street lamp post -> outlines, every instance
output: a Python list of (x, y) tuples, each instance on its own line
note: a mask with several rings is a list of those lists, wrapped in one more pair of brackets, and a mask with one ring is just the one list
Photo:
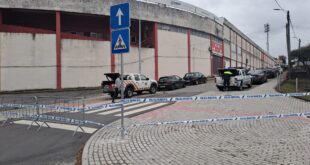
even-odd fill
[(278, 10), (285, 11), (287, 15), (286, 33), (287, 44), (287, 48), (288, 62), (289, 78), (290, 80), (291, 78), (291, 55), (290, 57), (291, 50), (290, 35), (290, 14), (289, 10), (279, 9), (275, 9), (273, 10)]
[(143, 2), (138, 2), (139, 6), (139, 46), (138, 50), (139, 48), (138, 52), (139, 56), (138, 54), (139, 60), (139, 72), (141, 75), (141, 67), (142, 69), (141, 64), (142, 66), (141, 57), (141, 3)]

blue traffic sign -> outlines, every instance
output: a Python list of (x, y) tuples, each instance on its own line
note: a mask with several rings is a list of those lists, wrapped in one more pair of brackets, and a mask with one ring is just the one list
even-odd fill
[(129, 3), (125, 3), (116, 5), (110, 7), (110, 19), (111, 29), (117, 29), (126, 28), (130, 27), (130, 8)]
[(111, 47), (112, 53), (113, 54), (128, 53), (130, 49), (130, 32), (129, 28), (125, 28), (127, 29), (116, 30), (112, 31), (112, 39), (111, 43), (112, 49)]

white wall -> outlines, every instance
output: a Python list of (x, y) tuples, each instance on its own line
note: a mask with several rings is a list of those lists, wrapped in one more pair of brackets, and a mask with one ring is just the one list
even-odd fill
[(175, 32), (160, 30), (158, 30), (158, 65), (159, 69), (158, 73), (159, 77), (167, 75), (178, 75), (183, 77), (188, 71), (188, 41), (187, 34)]
[(192, 35), (191, 36), (191, 71), (196, 72), (200, 72), (204, 74), (206, 76), (210, 76), (211, 74), (211, 65), (209, 48), (210, 46), (210, 39), (199, 37)]
[(231, 62), (231, 67), (236, 67), (236, 62), (237, 61), (233, 60)]
[[(142, 48), (141, 51), (141, 62), (142, 60), (141, 67), (141, 73), (148, 77), (152, 79), (155, 79), (155, 55), (154, 48)], [(129, 73), (139, 73), (139, 62), (138, 64), (139, 58), (139, 52), (137, 47), (131, 47), (130, 49), (130, 53), (123, 54), (124, 60), (124, 74)], [(120, 61), (120, 55), (115, 55), (115, 64), (116, 66), (115, 71), (120, 73), (121, 72)]]
[(51, 34), (37, 34), (15, 33), (0, 33), (0, 38), (1, 76), (1, 91), (25, 90), (30, 89), (37, 89), (56, 88), (56, 49), (55, 47), (56, 39), (55, 35)]
[(230, 53), (231, 49), (230, 51), (231, 47), (230, 49), (230, 44), (225, 42), (224, 43), (224, 55), (226, 58), (230, 58)]
[(110, 42), (106, 41), (90, 41), (84, 40), (62, 39), (62, 51), (61, 49), (62, 56), (62, 88), (88, 87), (93, 87), (100, 86), (101, 81), (105, 78), (104, 73), (111, 72), (111, 63)]

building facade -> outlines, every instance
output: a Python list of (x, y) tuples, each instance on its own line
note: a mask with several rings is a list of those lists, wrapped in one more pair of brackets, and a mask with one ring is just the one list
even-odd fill
[(111, 72), (120, 72), (120, 60), (119, 56), (111, 54), (109, 12), (111, 5), (130, 1), (131, 11), (131, 52), (124, 55), (124, 73), (139, 72), (138, 43), (139, 38), (138, 27), (138, 20), (141, 19), (142, 25), (142, 36), (141, 62), (142, 73), (151, 78), (157, 79), (162, 76), (169, 75), (177, 75), (182, 76), (188, 72), (198, 71), (210, 76), (217, 74), (217, 69), (225, 67), (237, 67), (258, 68), (273, 67), (274, 59), (239, 30), (224, 18), (219, 18), (209, 12), (189, 4), (175, 0), (151, 0), (145, 1), (125, 0), (68, 0), (64, 1), (46, 0), (12, 0), (8, 1), (0, 1), (0, 91), (7, 91), (41, 89), (58, 89), (84, 87), (97, 87), (104, 78), (104, 73)]

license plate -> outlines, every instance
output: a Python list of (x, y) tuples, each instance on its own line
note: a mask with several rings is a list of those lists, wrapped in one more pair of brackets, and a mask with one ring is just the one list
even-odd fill
[(158, 86), (161, 88), (165, 88), (165, 86)]

